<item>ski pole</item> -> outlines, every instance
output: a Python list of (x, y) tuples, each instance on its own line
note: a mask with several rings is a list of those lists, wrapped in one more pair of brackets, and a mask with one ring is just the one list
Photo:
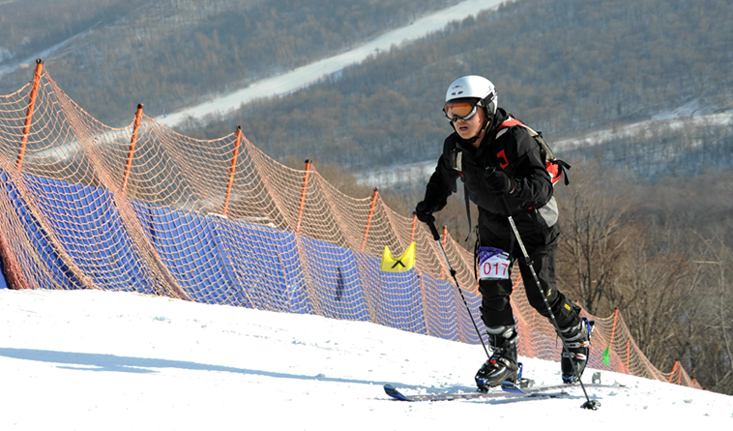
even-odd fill
[(484, 350), (489, 358), (491, 357), (485, 344), (472, 314), (462, 291), (460, 287), (456, 276), (456, 272), (451, 266), (442, 244), (440, 241), (440, 236), (433, 221), (427, 222), (435, 240), (438, 244), (450, 273), (454, 280), (461, 297), (475, 329)]
[(520, 235), (510, 211), (505, 196), (502, 194), (502, 200), (508, 215), (508, 220), (518, 244), (522, 252), (526, 264), (530, 270), (536, 284), (540, 292), (540, 296), (542, 297), (552, 324), (562, 342), (564, 352), (567, 354), (573, 367), (586, 399), (586, 401), (581, 407), (585, 409), (596, 410), (600, 407), (600, 403), (595, 400), (590, 400), (585, 387), (579, 374), (579, 369), (577, 365), (572, 359), (572, 355), (562, 334), (556, 319), (542, 288), (527, 251), (521, 239)]

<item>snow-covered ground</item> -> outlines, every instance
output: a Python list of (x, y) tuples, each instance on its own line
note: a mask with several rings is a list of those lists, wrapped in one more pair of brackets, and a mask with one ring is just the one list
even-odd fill
[[(597, 431), (651, 429), (676, 430), (733, 430), (733, 397), (603, 371), (602, 382), (626, 385), (618, 389), (588, 389), (589, 395), (603, 404), (598, 411), (581, 410), (584, 399), (579, 388), (570, 388), (571, 398), (540, 400), (489, 400), (408, 403), (389, 399), (381, 387), (388, 382), (407, 392), (473, 391), (473, 374), (486, 357), (481, 347), (404, 332), (364, 322), (338, 321), (316, 316), (284, 314), (224, 306), (199, 304), (121, 292), (81, 291), (12, 291), (3, 288), (0, 292), (0, 430), (226, 430), (263, 429), (292, 430), (363, 430), (532, 429), (536, 430), (591, 429)], [(525, 374), (540, 383), (559, 383), (559, 363), (523, 358)]]
[(219, 113), (224, 114), (256, 99), (287, 94), (316, 82), (349, 66), (362, 61), (380, 51), (389, 50), (392, 45), (399, 46), (403, 43), (416, 40), (430, 33), (441, 30), (452, 21), (460, 21), (471, 15), (475, 16), (481, 11), (498, 6), (503, 0), (467, 0), (456, 5), (433, 13), (416, 20), (409, 25), (383, 34), (371, 41), (340, 54), (311, 63), (280, 75), (258, 81), (246, 87), (226, 95), (216, 97), (204, 103), (184, 109), (174, 113), (155, 118), (155, 120), (168, 127), (172, 127), (189, 117), (202, 118), (207, 115)]

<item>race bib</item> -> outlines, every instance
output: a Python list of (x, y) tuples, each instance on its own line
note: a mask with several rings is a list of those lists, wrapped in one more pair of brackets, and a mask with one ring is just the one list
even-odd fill
[(509, 278), (509, 268), (511, 265), (509, 254), (499, 249), (488, 247), (480, 247), (477, 252), (479, 259), (479, 266), (480, 278), (484, 280), (507, 279)]

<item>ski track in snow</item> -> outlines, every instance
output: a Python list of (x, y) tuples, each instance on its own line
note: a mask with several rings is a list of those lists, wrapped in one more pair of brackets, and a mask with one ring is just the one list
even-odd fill
[(0, 67), (0, 81), (4, 75), (13, 72), (19, 68), (32, 68), (37, 59), (45, 59), (57, 52), (58, 52), (68, 47), (77, 40), (84, 38), (93, 32), (94, 28), (100, 24), (98, 23), (92, 26), (88, 29), (70, 37), (67, 39), (32, 56), (28, 57), (23, 60), (17, 61)]

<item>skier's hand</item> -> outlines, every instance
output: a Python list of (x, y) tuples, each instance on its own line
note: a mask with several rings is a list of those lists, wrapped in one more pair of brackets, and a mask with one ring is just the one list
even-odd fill
[(485, 176), (485, 183), (489, 192), (494, 195), (500, 195), (512, 192), (514, 189), (514, 181), (510, 178), (502, 171), (492, 167), (486, 169), (484, 174)]
[(432, 214), (433, 210), (425, 201), (421, 201), (416, 205), (415, 213), (417, 217), (421, 222), (428, 223), (435, 223), (435, 218)]

